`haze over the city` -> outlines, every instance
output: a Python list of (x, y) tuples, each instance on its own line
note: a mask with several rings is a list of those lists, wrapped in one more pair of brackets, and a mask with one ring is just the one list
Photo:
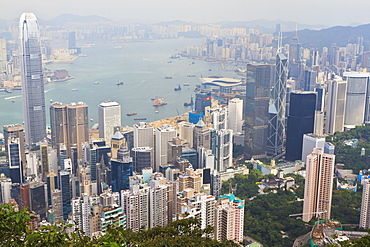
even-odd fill
[(304, 24), (318, 24), (328, 26), (361, 24), (370, 23), (370, 18), (368, 12), (370, 5), (370, 1), (356, 0), (351, 1), (339, 0), (330, 0), (322, 1), (318, 0), (304, 1), (288, 0), (280, 1), (262, 0), (256, 1), (234, 0), (229, 1), (223, 0), (196, 0), (180, 1), (158, 0), (154, 1), (150, 0), (129, 1), (125, 0), (88, 1), (84, 0), (76, 1), (71, 0), (59, 1), (38, 0), (28, 1), (15, 0), (13, 1), (2, 1), (0, 11), (0, 19), (4, 19), (8, 20), (19, 17), (23, 12), (34, 12), (38, 18), (45, 19), (50, 19), (64, 13), (69, 13), (79, 15), (99, 15), (117, 21), (126, 21), (151, 23), (156, 22), (174, 20), (180, 20), (204, 23), (210, 23), (222, 21), (247, 21), (259, 19), (293, 21)]

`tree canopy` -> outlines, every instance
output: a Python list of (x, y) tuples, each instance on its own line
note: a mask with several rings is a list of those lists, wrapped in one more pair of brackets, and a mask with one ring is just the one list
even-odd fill
[[(326, 137), (326, 140), (333, 143), (335, 146), (336, 163), (341, 163), (345, 164), (345, 169), (353, 169), (354, 173), (358, 173), (361, 169), (369, 169), (370, 167), (369, 163), (370, 159), (368, 155), (361, 156), (361, 149), (364, 148), (368, 153), (370, 150), (370, 126), (355, 126), (357, 127), (349, 131), (341, 132), (337, 132), (333, 135)], [(348, 146), (343, 144), (344, 140), (349, 140), (351, 139), (358, 139), (358, 143), (357, 147)]]
[(3, 246), (52, 246), (57, 247), (61, 246), (94, 247), (103, 246), (110, 247), (127, 246), (144, 247), (149, 246), (178, 247), (182, 246), (229, 247), (239, 246), (231, 241), (227, 241), (219, 242), (213, 239), (204, 236), (214, 231), (211, 226), (201, 230), (200, 220), (192, 218), (171, 222), (165, 227), (158, 226), (147, 230), (143, 230), (137, 233), (123, 227), (115, 227), (109, 228), (105, 234), (99, 237), (95, 237), (91, 238), (83, 235), (81, 231), (74, 231), (68, 234), (68, 229), (72, 229), (70, 225), (43, 226), (38, 229), (32, 229), (29, 227), (32, 220), (32, 214), (25, 209), (16, 211), (12, 204), (0, 205), (0, 236)]

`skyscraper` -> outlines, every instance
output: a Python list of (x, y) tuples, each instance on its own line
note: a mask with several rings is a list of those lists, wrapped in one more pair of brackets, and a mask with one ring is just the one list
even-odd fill
[(242, 132), (243, 118), (243, 100), (238, 98), (235, 98), (228, 101), (228, 126), (230, 130), (231, 128), (236, 135), (236, 133), (240, 133)]
[(290, 104), (288, 122), (287, 128), (286, 147), (286, 159), (290, 161), (301, 160), (302, 151), (303, 135), (309, 133), (313, 133), (314, 129), (315, 112), (316, 102), (316, 92), (309, 92), (295, 91), (290, 94)]
[(347, 83), (346, 104), (345, 114), (344, 125), (348, 127), (353, 127), (357, 125), (361, 125), (365, 123), (370, 123), (370, 92), (369, 83), (370, 73), (358, 72), (345, 72), (343, 76), (347, 79)]
[(329, 154), (325, 154), (322, 148), (315, 148), (311, 154), (307, 156), (306, 167), (306, 174), (305, 185), (304, 198), (303, 213), (302, 220), (307, 222), (310, 221), (313, 216), (319, 216), (314, 212), (326, 211), (326, 213), (320, 214), (320, 219), (330, 219), (332, 196), (333, 181), (334, 173), (335, 155)]
[(204, 113), (205, 109), (205, 107), (210, 106), (212, 101), (211, 93), (197, 93), (195, 97), (195, 112), (200, 113)]
[(38, 22), (34, 14), (32, 13), (22, 13), (20, 20), (20, 59), (21, 69), (22, 87), (23, 109), (26, 140), (26, 144), (33, 145), (43, 140), (46, 136), (46, 122), (45, 109), (44, 86), (42, 66), (42, 60)]
[(220, 171), (224, 171), (228, 168), (232, 166), (233, 141), (232, 138), (233, 138), (233, 134), (232, 130), (228, 129), (224, 129), (222, 130), (216, 131), (217, 135), (216, 136), (215, 160), (215, 169), (220, 172)]
[(137, 148), (133, 148), (130, 153), (133, 160), (133, 171), (141, 173), (143, 168), (154, 168), (154, 155), (153, 148), (149, 147), (139, 147)]
[(370, 197), (369, 199), (370, 193), (370, 181), (369, 179), (365, 179), (363, 186), (362, 200), (360, 216), (360, 220), (359, 227), (365, 228), (369, 228), (370, 226)]
[(267, 143), (267, 154), (272, 156), (276, 156), (282, 153), (284, 149), (285, 128), (286, 108), (286, 89), (287, 91), (286, 83), (288, 74), (287, 59), (283, 54), (279, 53), (276, 58), (276, 72), (275, 83), (270, 95), (269, 118), (268, 136)]
[(122, 149), (118, 150), (118, 155), (117, 159), (111, 159), (110, 164), (111, 162), (111, 173), (112, 187), (112, 191), (115, 192), (120, 192), (118, 191), (129, 189), (129, 177), (133, 175), (133, 164), (132, 159), (129, 155), (129, 150), (126, 148), (120, 148)]
[(140, 147), (150, 147), (154, 148), (154, 128), (150, 125), (144, 122), (140, 122), (139, 124), (135, 124), (134, 127), (134, 146), (135, 148)]
[(72, 189), (70, 174), (70, 172), (64, 171), (60, 171), (59, 176), (59, 187), (61, 190), (62, 211), (63, 216), (63, 220), (67, 220), (68, 218), (68, 216), (72, 209), (71, 209)]
[(325, 133), (331, 135), (338, 131), (344, 131), (344, 121), (346, 102), (347, 82), (339, 80), (328, 81), (328, 94), (327, 101), (326, 116), (325, 129)]
[(263, 65), (247, 64), (246, 96), (245, 105), (245, 118), (244, 153), (245, 159), (256, 158), (262, 158), (266, 157), (266, 153), (268, 132), (268, 127), (269, 117), (268, 113), (269, 105), (269, 92), (271, 76), (271, 65)]
[(159, 166), (162, 165), (167, 164), (168, 161), (167, 156), (168, 142), (173, 140), (172, 139), (177, 136), (176, 135), (176, 130), (171, 127), (171, 126), (167, 125), (163, 125), (157, 128), (156, 129), (156, 134), (155, 138), (156, 142), (155, 152), (156, 160), (154, 169), (155, 171), (159, 171)]
[(67, 148), (67, 153), (68, 157), (72, 157), (72, 148), (76, 149), (78, 158), (82, 158), (82, 143), (88, 142), (88, 107), (84, 102), (72, 103), (68, 106), (58, 102), (54, 102), (50, 107), (51, 132), (52, 142), (54, 148), (58, 148), (60, 144), (64, 144)]
[(104, 102), (100, 104), (98, 108), (99, 124), (99, 138), (104, 138), (105, 141), (108, 146), (114, 133), (114, 127), (119, 126), (121, 126), (121, 107), (117, 102), (111, 101), (107, 101), (109, 102)]

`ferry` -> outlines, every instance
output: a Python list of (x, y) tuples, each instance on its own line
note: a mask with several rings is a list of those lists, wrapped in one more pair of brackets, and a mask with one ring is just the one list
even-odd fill
[(191, 84), (187, 83), (184, 83), (183, 86), (189, 86)]
[(134, 118), (134, 120), (146, 120), (148, 118), (144, 117), (140, 117), (142, 118)]
[(174, 77), (168, 76), (163, 77), (166, 79), (172, 79)]
[(130, 116), (137, 115), (137, 113), (135, 112), (131, 113), (128, 113), (125, 115)]

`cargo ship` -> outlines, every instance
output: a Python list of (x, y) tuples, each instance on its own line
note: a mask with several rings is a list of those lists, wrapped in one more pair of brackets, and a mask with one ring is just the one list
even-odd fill
[(155, 107), (164, 106), (162, 105), (167, 105), (166, 101), (165, 103), (164, 100), (166, 98), (162, 98), (158, 99), (156, 96), (155, 101), (153, 105)]
[(134, 120), (146, 120), (148, 118), (144, 117), (140, 117), (142, 118), (134, 118)]
[(187, 102), (184, 103), (184, 106), (191, 106), (195, 103), (193, 103), (193, 98), (191, 95), (191, 101), (189, 103)]
[(128, 113), (125, 115), (130, 116), (137, 115), (137, 113), (135, 112), (131, 113)]

